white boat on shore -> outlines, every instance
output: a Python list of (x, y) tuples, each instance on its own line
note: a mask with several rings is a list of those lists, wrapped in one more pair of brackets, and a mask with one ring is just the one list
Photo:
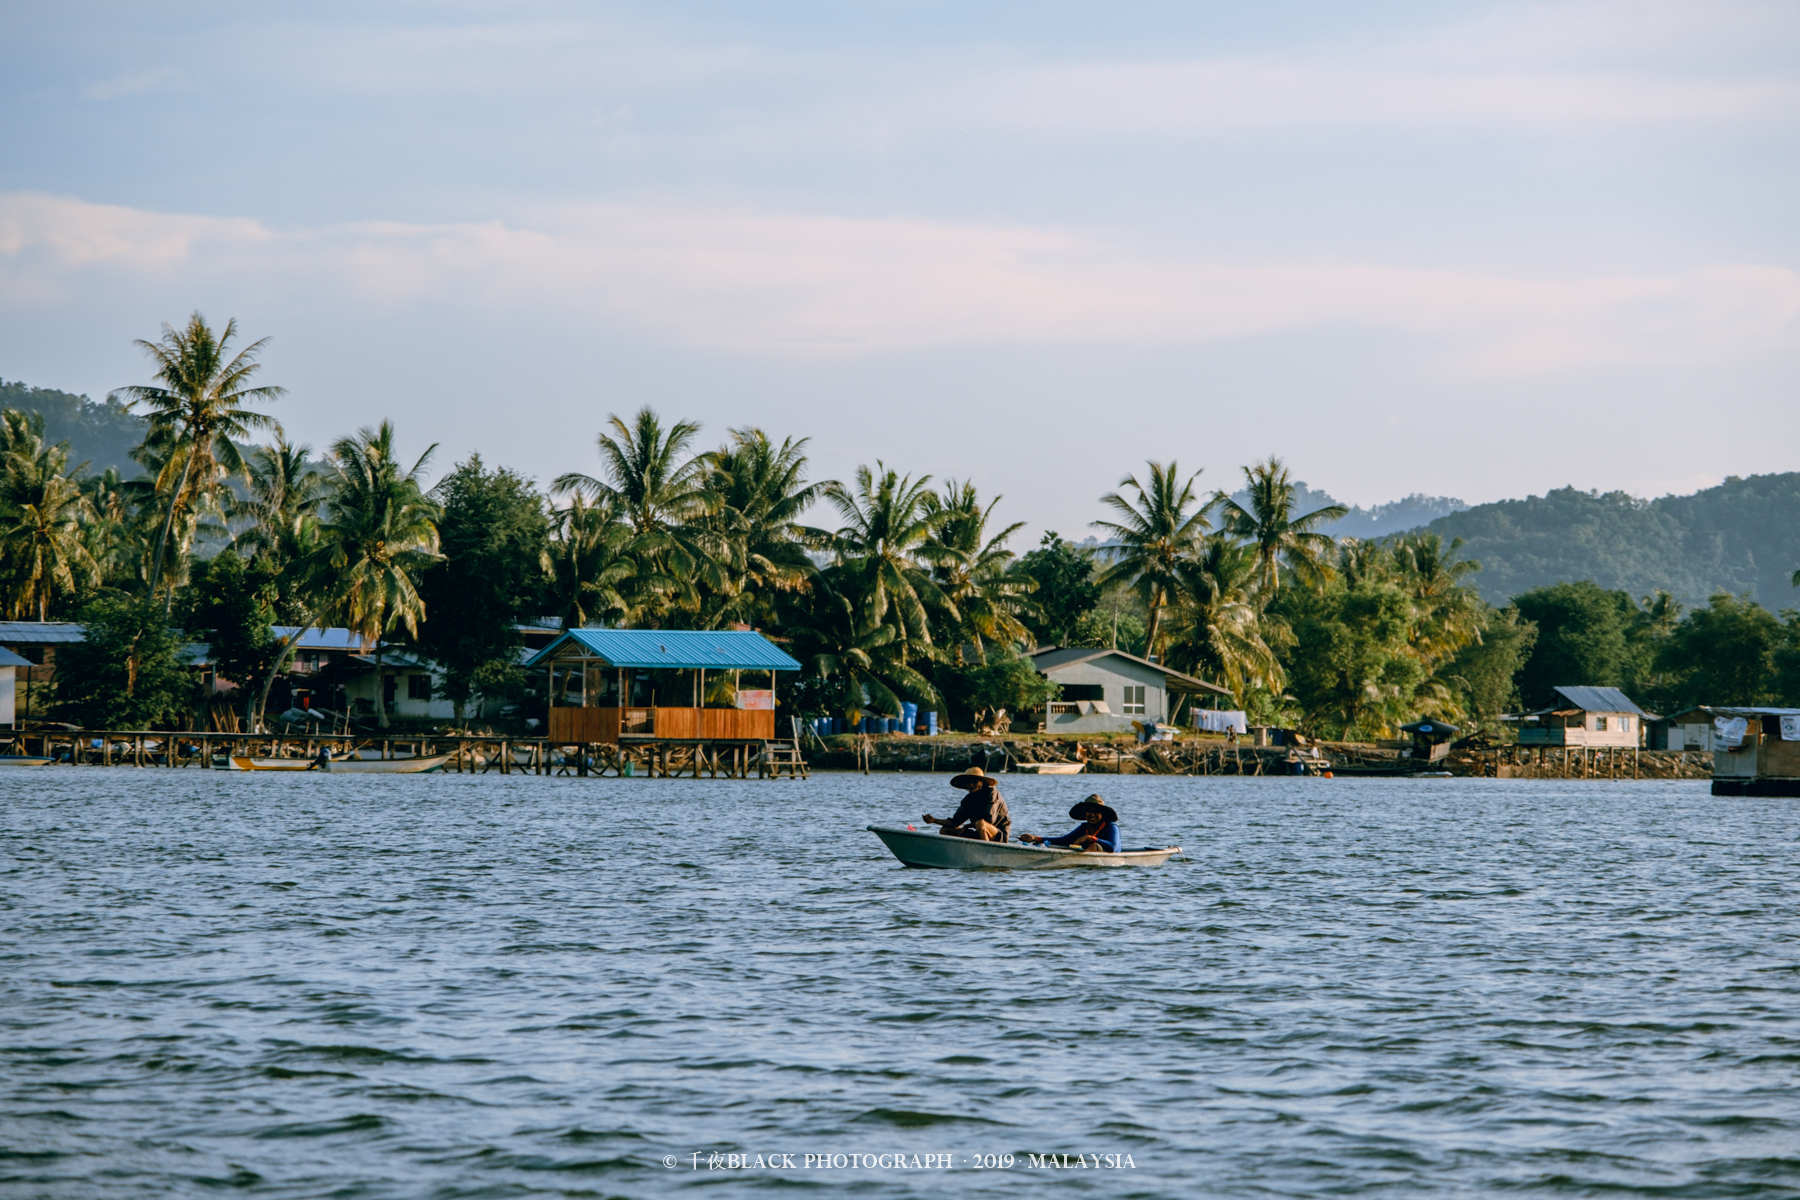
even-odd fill
[(1012, 770), (1018, 773), (1049, 775), (1070, 775), (1082, 773), (1085, 768), (1085, 763), (1046, 762), (1044, 763), (1014, 763)]
[(895, 856), (908, 867), (952, 869), (1014, 869), (1033, 870), (1083, 867), (1125, 867), (1161, 865), (1182, 850), (1178, 847), (1128, 849), (1118, 852), (1078, 851), (1057, 847), (981, 841), (892, 826), (868, 826)]

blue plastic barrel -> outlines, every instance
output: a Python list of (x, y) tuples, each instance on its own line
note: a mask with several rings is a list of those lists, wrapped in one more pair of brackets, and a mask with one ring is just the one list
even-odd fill
[(923, 719), (927, 736), (935, 736), (938, 731), (938, 714), (934, 711), (923, 714)]
[(902, 702), (901, 731), (909, 735), (915, 735), (918, 709), (917, 703)]

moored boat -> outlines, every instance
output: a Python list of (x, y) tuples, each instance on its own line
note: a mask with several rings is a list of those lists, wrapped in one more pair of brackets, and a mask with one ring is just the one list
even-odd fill
[(425, 757), (386, 759), (370, 759), (334, 760), (322, 765), (321, 769), (334, 774), (375, 774), (422, 773), (438, 771), (453, 755), (442, 754)]
[(1060, 847), (991, 842), (918, 831), (898, 826), (868, 826), (895, 856), (908, 867), (953, 869), (1013, 869), (1034, 870), (1085, 867), (1124, 867), (1161, 865), (1182, 850), (1179, 846), (1130, 849), (1118, 852), (1069, 850)]
[(0, 755), (0, 767), (7, 766), (40, 766), (49, 764), (53, 761), (50, 757), (26, 755)]
[(226, 757), (225, 769), (241, 771), (303, 771), (315, 769), (315, 760), (308, 758), (286, 757), (264, 757), (231, 755)]
[(1059, 775), (1070, 775), (1082, 773), (1085, 767), (1084, 763), (1047, 762), (1045, 763), (1015, 763), (1013, 769), (1016, 773)]

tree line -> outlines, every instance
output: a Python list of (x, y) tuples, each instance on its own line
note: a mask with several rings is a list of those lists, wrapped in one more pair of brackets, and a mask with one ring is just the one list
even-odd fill
[[(150, 358), (154, 382), (121, 389), (109, 402), (146, 418), (134, 476), (88, 471), (25, 410), (0, 412), (0, 599), (13, 619), (82, 619), (88, 637), (58, 654), (57, 714), (88, 726), (143, 727), (171, 721), (197, 702), (181, 646), (203, 640), (252, 728), (264, 720), (270, 692), (306, 629), (342, 625), (375, 642), (377, 660), (398, 644), (440, 663), (459, 720), (476, 700), (521, 703), (531, 685), (519, 667), (520, 623), (555, 616), (567, 627), (758, 628), (777, 638), (805, 667), (783, 704), (798, 715), (896, 714), (904, 700), (942, 711), (957, 728), (994, 727), (1056, 695), (1023, 654), (1041, 646), (1116, 647), (1225, 686), (1252, 719), (1338, 739), (1381, 736), (1420, 716), (1496, 733), (1501, 713), (1548, 704), (1555, 684), (1620, 685), (1645, 704), (1800, 702), (1800, 617), (1725, 594), (1687, 614), (1666, 594), (1639, 599), (1580, 581), (1536, 589), (1497, 607), (1482, 600), (1460, 541), (1418, 532), (1375, 539), (1332, 539), (1321, 528), (1344, 514), (1337, 504), (1300, 511), (1298, 487), (1277, 457), (1246, 466), (1234, 494), (1208, 489), (1174, 463), (1151, 462), (1100, 499), (1099, 544), (1076, 545), (1051, 532), (1024, 554), (1009, 548), (1022, 523), (1003, 524), (974, 483), (906, 474), (878, 460), (847, 481), (811, 479), (805, 440), (741, 427), (707, 450), (696, 422), (668, 421), (647, 407), (600, 430), (596, 470), (560, 476), (547, 488), (475, 454), (426, 486), (434, 446), (407, 460), (388, 421), (335, 440), (321, 454), (289, 440), (270, 412), (283, 389), (257, 382), (264, 340), (238, 348), (235, 322), (215, 330), (198, 314), (140, 346)], [(730, 680), (713, 679), (707, 701), (729, 704)], [(383, 688), (376, 688), (374, 721), (388, 725)]]

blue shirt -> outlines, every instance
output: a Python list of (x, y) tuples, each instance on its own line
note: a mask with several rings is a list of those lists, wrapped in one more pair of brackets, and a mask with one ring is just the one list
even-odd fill
[(1092, 832), (1102, 849), (1117, 853), (1122, 848), (1117, 823), (1105, 822), (1096, 830), (1091, 830), (1085, 824), (1058, 838), (1046, 839), (1046, 844), (1067, 847), (1088, 832)]

